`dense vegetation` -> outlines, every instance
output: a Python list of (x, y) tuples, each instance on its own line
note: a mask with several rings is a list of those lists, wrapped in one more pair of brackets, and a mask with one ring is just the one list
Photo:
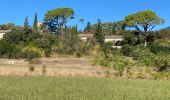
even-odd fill
[[(76, 13), (70, 8), (58, 8), (47, 12), (45, 15), (43, 24), (38, 28), (37, 14), (35, 15), (35, 19), (33, 29), (29, 24), (27, 16), (24, 23), (24, 27), (16, 26), (14, 24), (10, 23), (6, 25), (0, 25), (0, 29), (9, 29), (12, 31), (6, 34), (5, 34), (3, 39), (0, 42), (0, 58), (30, 59), (45, 57), (49, 57), (52, 55), (71, 55), (79, 57), (86, 55), (86, 56), (90, 56), (95, 58), (93, 62), (94, 65), (99, 65), (108, 68), (108, 74), (112, 74), (112, 70), (116, 70), (116, 76), (121, 76), (125, 73), (125, 69), (127, 74), (131, 74), (133, 68), (138, 67), (153, 68), (152, 71), (163, 72), (167, 72), (170, 68), (170, 29), (168, 28), (157, 31), (153, 31), (153, 28), (157, 25), (163, 24), (164, 20), (151, 11), (145, 11), (139, 12), (135, 14), (131, 14), (125, 17), (122, 21), (114, 22), (103, 22), (99, 19), (97, 23), (92, 25), (89, 21), (87, 25), (83, 31), (78, 30), (78, 25), (68, 25), (68, 22), (74, 19)], [(122, 46), (121, 49), (112, 48), (114, 43), (106, 43), (104, 41), (106, 35), (123, 35), (125, 40), (115, 43), (118, 46)], [(91, 38), (89, 38), (84, 42), (79, 38), (78, 34), (91, 34), (95, 35)], [(80, 23), (85, 20), (80, 19)], [(169, 74), (167, 77), (169, 78)]]
[(85, 78), (75, 78), (67, 77), (69, 78), (60, 77), (62, 78), (52, 77), (0, 77), (0, 99), (3, 100), (50, 100), (59, 100), (81, 100), (79, 99), (86, 100), (153, 100), (151, 99), (158, 100), (168, 100), (170, 99), (170, 95), (169, 94), (170, 90), (169, 86), (170, 82), (168, 81), (163, 81), (141, 80), (117, 80), (107, 79)]

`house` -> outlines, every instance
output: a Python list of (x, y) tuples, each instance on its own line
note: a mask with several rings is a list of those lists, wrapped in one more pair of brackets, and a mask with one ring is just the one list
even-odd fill
[(4, 35), (5, 34), (11, 31), (12, 30), (0, 30), (0, 39), (2, 39)]
[[(121, 46), (117, 46), (116, 43), (124, 40), (124, 37), (121, 35), (108, 35), (106, 36), (105, 37), (105, 42), (113, 42), (113, 44), (112, 48), (118, 48), (119, 49), (123, 47)], [(81, 39), (81, 40), (86, 41), (90, 38), (93, 38), (93, 34), (78, 34)]]
[[(115, 43), (119, 41), (122, 41), (124, 39), (122, 35), (108, 35), (106, 36), (105, 37), (105, 42), (115, 42)], [(80, 38), (84, 41), (87, 41), (88, 38), (93, 38), (93, 34), (78, 34)]]

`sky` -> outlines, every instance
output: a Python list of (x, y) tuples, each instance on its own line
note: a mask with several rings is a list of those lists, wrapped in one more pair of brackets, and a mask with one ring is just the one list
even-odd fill
[(104, 22), (113, 22), (118, 21), (123, 19), (126, 15), (135, 13), (141, 11), (147, 10), (151, 10), (157, 13), (157, 15), (164, 19), (165, 19), (165, 24), (156, 27), (155, 30), (162, 28), (164, 28), (170, 26), (170, 0), (1, 0), (0, 13), (0, 24), (6, 24), (11, 22), (16, 24), (17, 25), (23, 25), (25, 17), (28, 16), (30, 25), (32, 25), (34, 18), (35, 13), (39, 14), (38, 15), (38, 21), (41, 22), (43, 21), (44, 15), (47, 11), (57, 8), (66, 7), (72, 8), (75, 12), (75, 19), (70, 22), (72, 25), (77, 23), (79, 19), (83, 18), (85, 20), (83, 23), (79, 23), (79, 28), (83, 28), (86, 24), (87, 21), (90, 21), (92, 23), (96, 23), (97, 19), (101, 19), (103, 23)]

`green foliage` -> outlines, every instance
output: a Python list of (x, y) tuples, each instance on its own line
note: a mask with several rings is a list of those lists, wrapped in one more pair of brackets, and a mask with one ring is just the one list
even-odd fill
[(45, 75), (47, 72), (47, 67), (45, 66), (43, 66), (41, 70), (42, 71), (42, 75)]
[(108, 53), (109, 53), (114, 49), (112, 48), (113, 44), (112, 42), (106, 42), (106, 44), (105, 42), (101, 48), (102, 52), (104, 52), (105, 54)]
[(122, 34), (125, 30), (127, 26), (125, 22), (126, 21), (120, 21), (116, 22), (117, 33), (118, 32), (120, 34)]
[(37, 12), (35, 15), (33, 26), (33, 31), (36, 32), (38, 31), (38, 25), (37, 27), (38, 23)]
[(146, 11), (142, 11), (135, 14), (133, 14), (126, 16), (125, 21), (128, 26), (133, 26), (134, 27), (138, 25), (143, 26), (150, 26), (157, 25), (158, 23), (158, 25), (163, 23), (163, 20), (156, 15), (157, 14), (151, 11), (147, 10)]
[(126, 67), (129, 71), (130, 68), (134, 66), (134, 62), (127, 57), (123, 56), (115, 56), (113, 60), (113, 67), (118, 73), (117, 74), (118, 76), (122, 76), (123, 75), (123, 71), (125, 70)]
[(166, 28), (164, 29), (159, 30), (161, 31), (156, 32), (155, 37), (153, 38), (158, 39), (170, 39), (170, 28)]
[(47, 11), (49, 12), (45, 14), (45, 20), (47, 20), (54, 19), (58, 16), (62, 17), (66, 19), (66, 18), (73, 17), (74, 13), (74, 11), (70, 8), (58, 8), (50, 11)]
[(16, 58), (17, 59), (22, 57), (22, 55), (21, 50), (22, 46), (14, 45), (15, 44), (10, 44), (3, 40), (0, 40), (0, 57), (9, 58)]
[(122, 44), (136, 45), (142, 44), (143, 42), (143, 36), (141, 36), (138, 32), (134, 31), (126, 31), (126, 33), (125, 31), (123, 35), (124, 39), (122, 42)]
[(76, 57), (78, 58), (82, 57), (82, 53), (80, 52), (76, 52)]
[(31, 66), (30, 64), (29, 69), (30, 72), (34, 72), (35, 70), (35, 68), (32, 64)]
[(169, 88), (170, 81), (166, 80), (165, 81), (143, 80), (122, 80), (116, 79), (94, 78), (90, 78), (68, 77), (13, 77), (9, 77), (1, 76), (0, 79), (0, 84), (1, 82), (0, 89), (0, 98), (5, 99), (3, 100), (8, 100), (8, 98), (12, 98), (14, 100), (81, 100), (79, 99), (86, 100), (169, 100), (170, 96), (169, 94), (170, 86)]
[(91, 32), (93, 28), (90, 22), (87, 22), (87, 26), (85, 27), (84, 31)]
[(155, 60), (155, 66), (157, 67), (157, 71), (161, 71), (159, 72), (166, 71), (168, 68), (169, 66), (170, 68), (169, 64), (170, 66), (169, 60), (170, 62), (170, 60), (167, 55), (159, 54), (161, 55), (157, 55), (154, 60)]
[(148, 46), (153, 53), (157, 54), (161, 52), (163, 53), (170, 54), (170, 41), (166, 40), (158, 40), (154, 42), (149, 44)]
[(39, 38), (34, 41), (36, 46), (39, 48), (46, 49), (50, 49), (51, 48), (51, 44), (49, 40), (44, 38)]
[(44, 56), (44, 54), (43, 50), (40, 49), (36, 47), (30, 46), (26, 46), (26, 47), (22, 49), (22, 54), (23, 52), (24, 58), (30, 59), (39, 58), (40, 58)]
[(160, 72), (154, 73), (152, 75), (153, 79), (157, 80), (168, 79), (170, 78), (170, 72), (168, 71), (164, 72)]
[(41, 37), (39, 33), (35, 32), (34, 33), (31, 29), (25, 30), (23, 30), (19, 28), (14, 28), (16, 29), (11, 30), (11, 32), (5, 34), (3, 39), (10, 44), (28, 44), (26, 43), (31, 42), (37, 38)]
[(26, 17), (24, 23), (24, 29), (25, 31), (29, 29), (30, 29), (28, 18), (29, 17)]
[(111, 35), (116, 34), (116, 24), (112, 22), (106, 22), (101, 24), (102, 26), (102, 31), (104, 35)]
[(45, 19), (44, 19), (46, 24), (50, 30), (50, 31), (55, 32), (61, 31), (64, 26), (64, 28), (68, 27), (66, 25), (69, 20), (74, 18), (74, 11), (70, 8), (58, 8), (47, 12), (45, 15)]
[(111, 54), (107, 54), (106, 56), (103, 52), (102, 52), (98, 53), (98, 54), (95, 58), (92, 63), (95, 65), (99, 65), (103, 67), (112, 67), (113, 63), (113, 60), (111, 59), (113, 59)]
[(77, 31), (75, 27), (72, 28), (69, 28), (64, 30), (63, 32), (59, 34), (59, 44), (58, 44), (55, 46), (53, 46), (53, 49), (56, 53), (63, 54), (73, 55), (74, 54), (81, 49), (79, 48), (81, 45), (81, 41), (78, 36)]
[(132, 55), (133, 59), (137, 60), (138, 61), (140, 62), (138, 63), (145, 65), (143, 66), (147, 66), (154, 67), (154, 62), (155, 54), (152, 53), (149, 49), (141, 47), (139, 47), (134, 50), (133, 51)]
[[(139, 31), (144, 37), (144, 42), (145, 42), (144, 44), (146, 48), (147, 44), (147, 36), (150, 31), (157, 25), (159, 25), (163, 23), (163, 20), (156, 15), (157, 14), (151, 11), (147, 10), (145, 11), (139, 12), (135, 14), (133, 14), (126, 16), (124, 20), (127, 25), (127, 26), (132, 27)], [(142, 29), (140, 28), (141, 26), (142, 28)]]
[(21, 41), (23, 41), (23, 35), (21, 31), (22, 30), (16, 29), (12, 30), (11, 32), (4, 34), (3, 39), (9, 43), (12, 44), (13, 43), (17, 44)]
[(97, 26), (95, 31), (94, 36), (97, 42), (101, 45), (103, 45), (105, 41), (105, 37), (103, 33), (102, 34), (102, 29), (101, 20), (98, 20)]
[(123, 45), (121, 51), (124, 56), (130, 56), (128, 57), (132, 56), (132, 55), (134, 48), (134, 47), (127, 44), (125, 45)]

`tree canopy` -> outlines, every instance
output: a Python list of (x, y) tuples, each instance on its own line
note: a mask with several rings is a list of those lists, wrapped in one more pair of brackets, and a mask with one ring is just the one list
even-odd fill
[(145, 41), (145, 46), (147, 45), (147, 41), (146, 43), (147, 38), (147, 34), (157, 25), (159, 25), (163, 23), (164, 22), (163, 19), (160, 18), (155, 12), (148, 10), (140, 12), (133, 14), (131, 14), (125, 17), (124, 22), (125, 22), (127, 26), (132, 27), (139, 31), (144, 37)]
[(67, 27), (66, 24), (68, 21), (74, 18), (74, 11), (70, 8), (58, 8), (47, 12), (45, 15), (45, 20), (44, 18), (45, 22), (50, 29), (51, 31), (55, 31), (59, 28), (64, 27), (66, 28)]

